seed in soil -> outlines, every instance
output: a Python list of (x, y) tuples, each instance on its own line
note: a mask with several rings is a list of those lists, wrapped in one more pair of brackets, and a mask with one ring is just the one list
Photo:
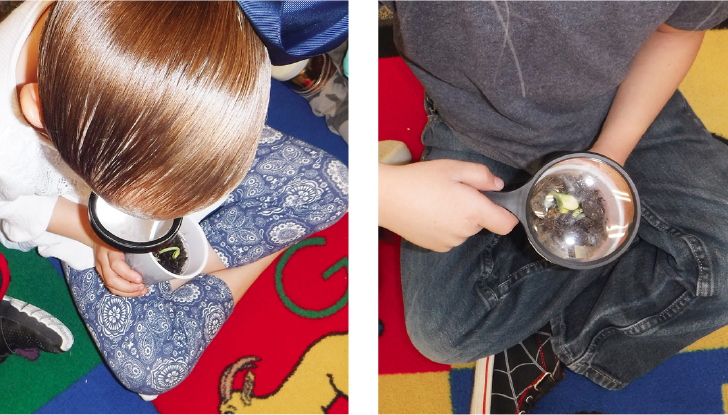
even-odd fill
[(577, 174), (565, 172), (551, 175), (539, 181), (533, 188), (529, 202), (529, 221), (536, 231), (537, 239), (550, 251), (561, 257), (588, 260), (607, 239), (604, 200), (599, 190), (588, 184), (595, 181), (585, 180), (588, 174), (584, 173)]
[(175, 274), (180, 275), (182, 274), (188, 258), (181, 236), (178, 234), (171, 240), (165, 248), (161, 249), (154, 253), (155, 260), (168, 271)]

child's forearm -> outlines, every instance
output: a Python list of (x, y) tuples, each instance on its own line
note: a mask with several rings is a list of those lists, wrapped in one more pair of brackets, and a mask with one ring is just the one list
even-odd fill
[(678, 30), (663, 24), (650, 36), (637, 53), (632, 62), (626, 79), (618, 87), (616, 95), (598, 138), (591, 150), (606, 155), (623, 165), (639, 140), (674, 93), (692, 65), (702, 42), (704, 32), (693, 32)]
[(78, 241), (88, 246), (93, 248), (97, 237), (95, 236), (88, 219), (88, 212), (87, 207), (70, 201), (59, 196), (46, 231)]
[(70, 201), (59, 196), (46, 231), (78, 241), (90, 247), (94, 250), (95, 267), (104, 283), (112, 294), (126, 297), (143, 295), (147, 292), (140, 274), (130, 268), (125, 262), (123, 253), (110, 247), (101, 241), (92, 229), (88, 219), (88, 211), (87, 207)]

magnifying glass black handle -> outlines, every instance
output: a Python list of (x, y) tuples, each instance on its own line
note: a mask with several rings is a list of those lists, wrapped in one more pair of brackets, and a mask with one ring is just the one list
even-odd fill
[(515, 190), (506, 192), (498, 191), (484, 191), (482, 192), (489, 200), (497, 205), (502, 207), (514, 214), (522, 223), (525, 223), (526, 215), (526, 197), (530, 186), (524, 186)]

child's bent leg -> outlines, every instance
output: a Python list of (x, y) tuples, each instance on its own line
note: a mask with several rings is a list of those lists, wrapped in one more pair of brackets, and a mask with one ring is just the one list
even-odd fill
[(348, 170), (344, 164), (330, 154), (309, 144), (266, 127), (261, 138), (254, 162), (246, 178), (230, 195), (224, 204), (200, 223), (212, 247), (227, 268), (232, 268), (256, 262), (334, 224), (346, 213), (348, 206)]
[(149, 293), (142, 297), (123, 298), (110, 294), (94, 269), (80, 271), (65, 266), (66, 277), (78, 310), (109, 367), (121, 383), (130, 390), (138, 393), (154, 395), (168, 391), (184, 380), (233, 310), (232, 294), (225, 283), (211, 275), (200, 275), (172, 293), (167, 282), (149, 286)]
[[(254, 162), (246, 178), (230, 195), (224, 204), (200, 223), (212, 247), (211, 258), (204, 272), (217, 276), (228, 284), (237, 302), (258, 275), (286, 248), (307, 237), (334, 224), (346, 213), (348, 205), (348, 170), (344, 164), (330, 154), (314, 146), (267, 127), (263, 131)], [(183, 283), (173, 282), (173, 289)], [(209, 265), (217, 261), (220, 266)]]
[(678, 91), (670, 100), (637, 145), (625, 164), (625, 168), (637, 187), (642, 203), (642, 218), (637, 237), (626, 254), (619, 259), (608, 278), (589, 288), (552, 322), (556, 351), (570, 369), (609, 389), (621, 388), (699, 339), (728, 323), (728, 227), (728, 188), (724, 185), (728, 173), (728, 148), (726, 141), (712, 137)]

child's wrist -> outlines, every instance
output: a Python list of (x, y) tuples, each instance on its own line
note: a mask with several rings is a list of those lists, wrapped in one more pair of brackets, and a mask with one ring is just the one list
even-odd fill
[(626, 160), (630, 153), (630, 151), (623, 148), (618, 147), (607, 144), (597, 141), (594, 146), (589, 149), (589, 151), (600, 154), (607, 157), (612, 160), (619, 164), (620, 166), (624, 166)]
[(604, 128), (590, 150), (608, 157), (623, 166), (629, 156), (636, 145), (643, 135), (644, 131), (631, 131), (628, 129)]

